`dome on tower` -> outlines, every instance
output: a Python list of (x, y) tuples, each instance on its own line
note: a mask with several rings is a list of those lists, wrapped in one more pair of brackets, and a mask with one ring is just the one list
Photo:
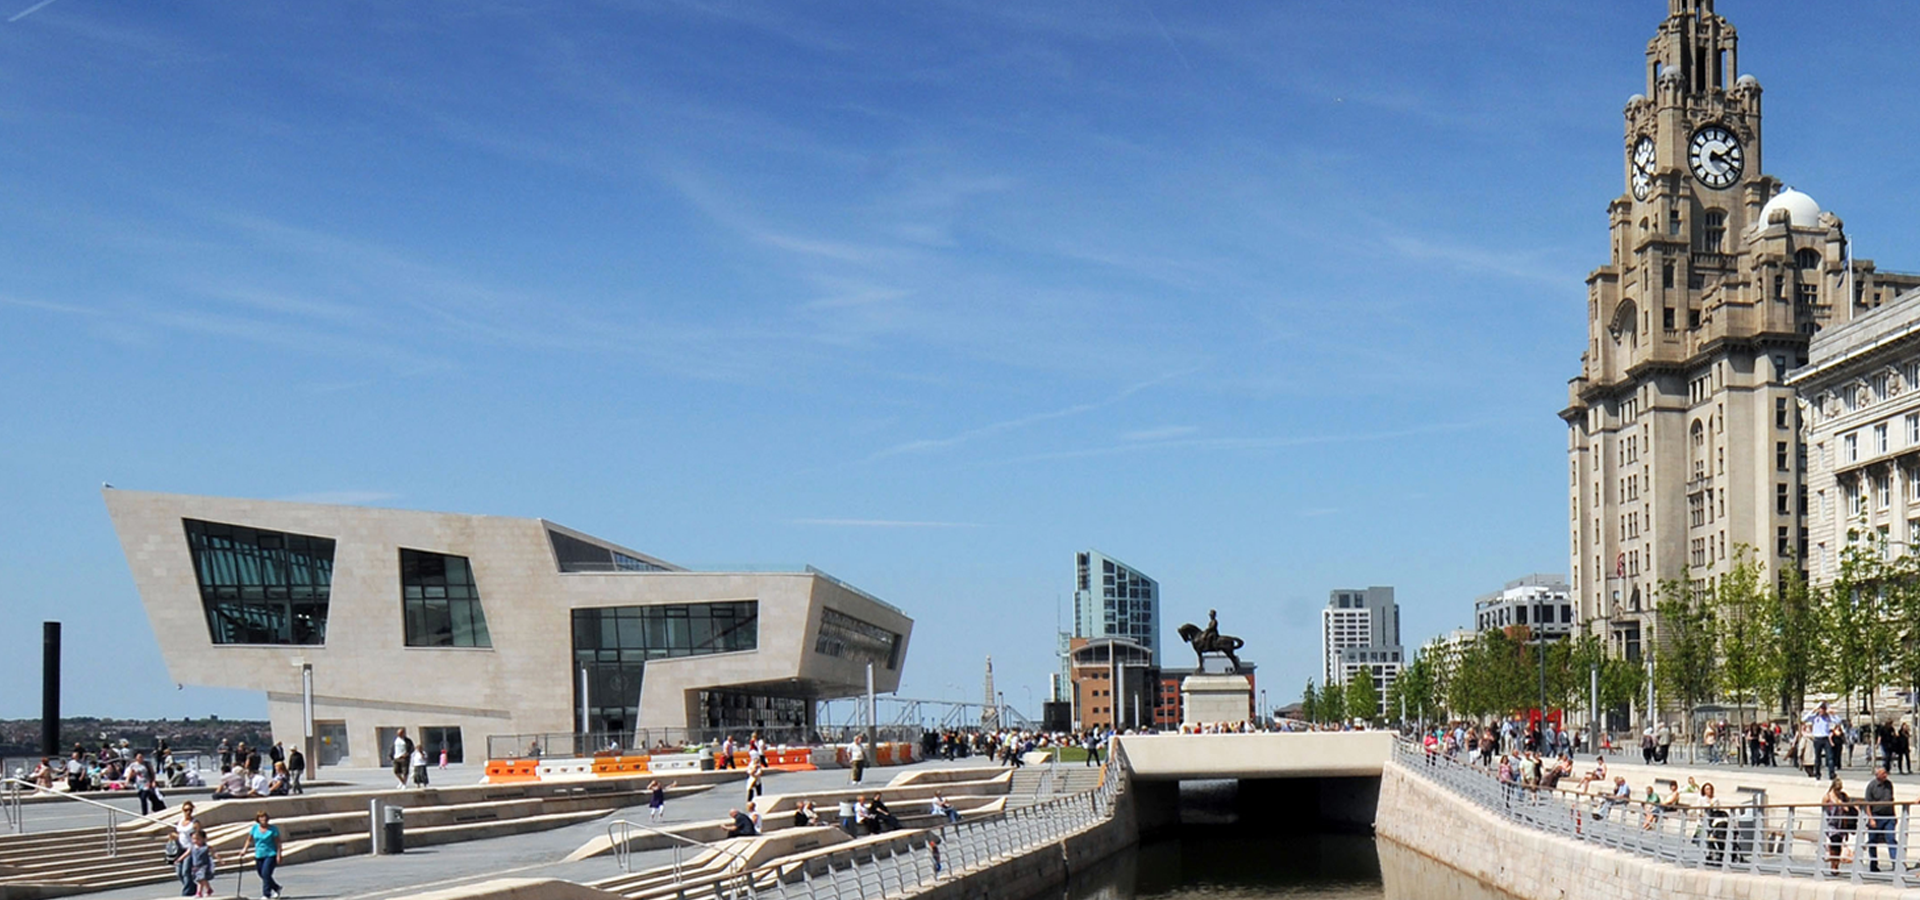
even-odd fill
[(1754, 76), (1750, 74), (1744, 74), (1739, 77), (1735, 86), (1746, 87), (1757, 87), (1759, 83), (1758, 79)]
[(1792, 227), (1809, 228), (1818, 226), (1821, 209), (1818, 203), (1806, 194), (1787, 187), (1766, 203), (1761, 212), (1761, 220), (1764, 225), (1773, 225), (1779, 215), (1784, 214)]

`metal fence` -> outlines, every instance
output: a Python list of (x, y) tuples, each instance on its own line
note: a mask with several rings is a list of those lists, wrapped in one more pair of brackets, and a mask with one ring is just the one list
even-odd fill
[[(487, 736), (488, 759), (579, 758), (630, 750), (636, 752), (660, 751), (677, 752), (691, 748), (714, 749), (728, 737), (733, 737), (743, 751), (746, 738), (758, 732), (771, 746), (811, 746), (848, 743), (855, 735), (869, 733), (862, 725), (806, 728), (644, 728), (629, 732), (555, 733), (536, 733)], [(919, 743), (924, 732), (919, 726), (882, 726), (872, 730), (873, 741)]]
[(783, 900), (877, 900), (907, 896), (942, 880), (999, 865), (1023, 853), (1054, 843), (1111, 818), (1124, 769), (1124, 754), (1117, 746), (1099, 787), (1008, 812), (999, 816), (950, 824), (924, 832), (925, 840), (894, 852), (858, 858), (831, 850), (807, 860), (771, 865), (707, 881), (635, 893), (639, 895), (677, 900), (741, 900), (745, 898), (779, 898)]
[[(1685, 795), (1678, 806), (1554, 789), (1533, 789), (1500, 780), (1494, 771), (1427, 752), (1417, 744), (1396, 740), (1395, 759), (1409, 771), (1513, 823), (1585, 843), (1611, 848), (1655, 861), (1690, 868), (1912, 887), (1920, 885), (1920, 872), (1909, 872), (1905, 864), (1913, 810), (1910, 802), (1865, 803), (1854, 797), (1850, 806), (1811, 804), (1765, 804), (1756, 798), (1724, 805), (1705, 804), (1697, 795)], [(1873, 807), (1893, 815), (1873, 816)]]

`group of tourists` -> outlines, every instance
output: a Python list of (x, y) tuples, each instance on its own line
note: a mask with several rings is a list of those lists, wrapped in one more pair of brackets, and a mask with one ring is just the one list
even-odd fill
[[(163, 850), (165, 861), (173, 866), (181, 885), (181, 897), (215, 897), (213, 882), (219, 862), (218, 854), (210, 847), (205, 829), (197, 817), (193, 802), (184, 802)], [(255, 871), (260, 881), (260, 896), (265, 900), (276, 900), (282, 896), (282, 887), (274, 877), (282, 850), (283, 833), (279, 827), (272, 824), (270, 814), (263, 809), (255, 814), (254, 822), (246, 833)]]

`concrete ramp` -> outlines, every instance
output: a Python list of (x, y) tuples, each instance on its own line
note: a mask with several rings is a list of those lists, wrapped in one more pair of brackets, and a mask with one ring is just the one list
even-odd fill
[(1392, 751), (1395, 736), (1390, 732), (1337, 732), (1118, 736), (1131, 777), (1137, 781), (1182, 781), (1220, 779), (1253, 780), (1307, 778), (1379, 777)]

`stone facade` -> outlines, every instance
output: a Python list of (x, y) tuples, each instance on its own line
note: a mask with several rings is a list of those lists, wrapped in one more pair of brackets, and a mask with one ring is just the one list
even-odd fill
[[(469, 754), (484, 754), (487, 736), (577, 731), (574, 609), (757, 601), (757, 646), (748, 650), (647, 660), (638, 698), (621, 698), (639, 713), (625, 728), (700, 728), (700, 691), (720, 688), (807, 701), (828, 697), (855, 696), (865, 691), (866, 663), (819, 650), (823, 618), (834, 611), (897, 634), (894, 667), (875, 666), (876, 691), (896, 690), (912, 622), (902, 612), (819, 572), (715, 573), (685, 571), (613, 545), (604, 545), (657, 568), (652, 571), (564, 572), (549, 533), (585, 537), (542, 520), (107, 490), (103, 493), (171, 678), (180, 683), (265, 691), (275, 736), (294, 744), (302, 734), (302, 665), (313, 668), (316, 723), (345, 740), (343, 764), (379, 765), (388, 728), (460, 728)], [(215, 643), (182, 522), (189, 519), (333, 539), (331, 590), (322, 643)], [(399, 555), (402, 548), (457, 555), (469, 559), (490, 636), (490, 647), (408, 646), (403, 626)]]
[(1800, 413), (1806, 431), (1809, 548), (1806, 572), (1814, 583), (1824, 585), (1835, 579), (1845, 548), (1856, 541), (1872, 551), (1896, 556), (1911, 554), (1920, 542), (1920, 293), (1911, 293), (1840, 328), (1828, 329), (1813, 339), (1810, 362), (1789, 379), (1801, 396)]
[(1809, 338), (1920, 284), (1920, 277), (1879, 272), (1872, 262), (1852, 259), (1842, 221), (1762, 170), (1762, 89), (1753, 76), (1738, 76), (1737, 32), (1708, 0), (1670, 0), (1670, 13), (1647, 46), (1646, 93), (1632, 96), (1624, 109), (1623, 194), (1609, 204), (1610, 258), (1588, 276), (1588, 340), (1562, 416), (1569, 428), (1570, 581), (1579, 619), (1609, 637), (1616, 651), (1632, 659), (1655, 639), (1654, 592), (1661, 579), (1707, 579), (1729, 569), (1741, 545), (1752, 547), (1771, 573), (1802, 560), (1802, 465), (1789, 370), (1806, 362)]

